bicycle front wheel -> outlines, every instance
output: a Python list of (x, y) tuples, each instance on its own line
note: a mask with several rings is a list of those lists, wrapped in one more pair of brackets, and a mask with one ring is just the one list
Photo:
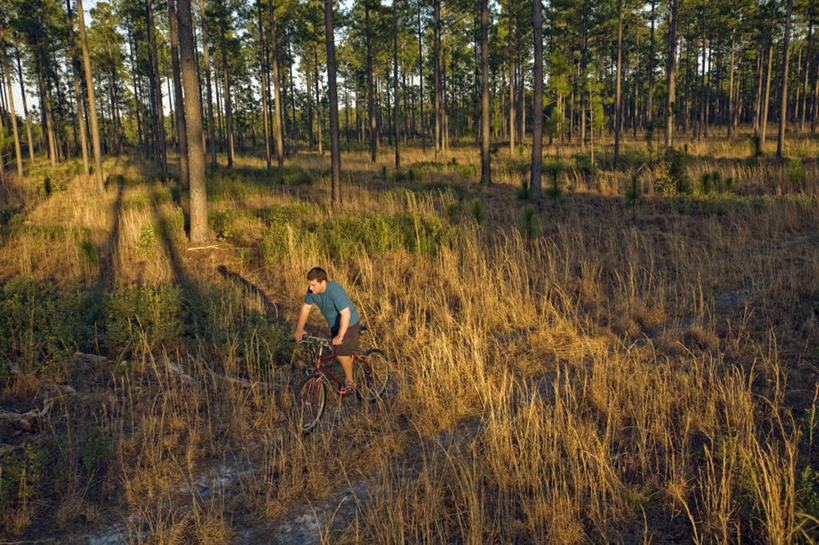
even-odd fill
[(305, 379), (296, 390), (296, 416), (298, 424), (303, 432), (307, 432), (313, 429), (317, 424), (323, 412), (326, 402), (326, 386), (323, 380), (317, 376), (312, 376)]
[(363, 398), (369, 401), (376, 401), (382, 398), (385, 392), (389, 376), (389, 364), (385, 353), (379, 349), (369, 349), (362, 357), (365, 362), (357, 362), (355, 369), (355, 380), (360, 393)]

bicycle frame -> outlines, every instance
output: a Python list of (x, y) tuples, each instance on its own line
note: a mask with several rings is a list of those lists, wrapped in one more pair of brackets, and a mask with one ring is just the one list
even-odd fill
[[(330, 354), (323, 356), (319, 356), (314, 366), (308, 369), (306, 373), (329, 378), (340, 388), (344, 385), (344, 380), (331, 373), (323, 364), (326, 362), (337, 358), (336, 354)], [(365, 359), (356, 354), (353, 355), (354, 362), (358, 362), (365, 367), (366, 370), (371, 372), (371, 370)]]

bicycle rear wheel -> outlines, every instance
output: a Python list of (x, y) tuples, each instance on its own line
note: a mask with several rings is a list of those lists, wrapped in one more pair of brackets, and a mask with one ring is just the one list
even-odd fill
[(368, 401), (376, 401), (382, 398), (386, 389), (389, 376), (389, 364), (385, 353), (379, 349), (369, 349), (362, 357), (366, 363), (358, 362), (354, 369), (355, 377), (355, 381), (361, 396)]
[(317, 424), (322, 414), (326, 404), (326, 386), (323, 380), (318, 376), (310, 376), (303, 380), (296, 391), (296, 398), (295, 415), (299, 426), (303, 432), (307, 432), (313, 429)]

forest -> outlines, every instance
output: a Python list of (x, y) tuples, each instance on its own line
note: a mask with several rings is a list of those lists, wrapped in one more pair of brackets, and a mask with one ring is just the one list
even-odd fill
[[(391, 0), (0, 0), (0, 543), (156, 544), (497, 543), (519, 544), (654, 543), (807, 545), (819, 542), (819, 83), (815, 0)], [(311, 347), (292, 338), (311, 268), (319, 265), (345, 288), (366, 325), (360, 348), (380, 347), (390, 363), (388, 389), (374, 401), (329, 391), (325, 416), (309, 434), (300, 428), (298, 386), (315, 362)], [(306, 329), (326, 338), (326, 325), (314, 310)]]

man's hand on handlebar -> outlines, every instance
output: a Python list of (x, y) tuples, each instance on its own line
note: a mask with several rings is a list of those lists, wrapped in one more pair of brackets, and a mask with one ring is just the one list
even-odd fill
[(306, 333), (304, 329), (297, 329), (295, 332), (294, 336), (297, 342), (301, 342), (302, 338), (304, 337)]

